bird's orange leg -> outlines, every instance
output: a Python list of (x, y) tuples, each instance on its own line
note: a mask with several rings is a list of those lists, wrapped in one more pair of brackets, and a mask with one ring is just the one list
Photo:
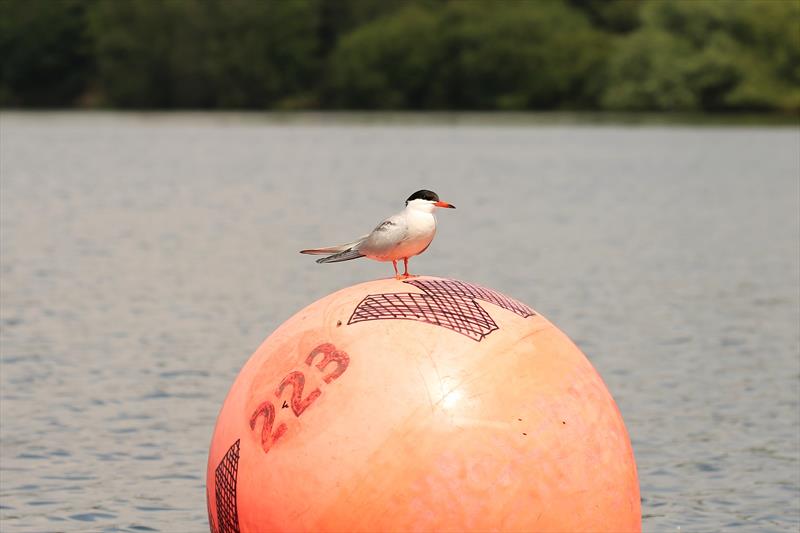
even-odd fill
[(403, 258), (404, 266), (404, 273), (401, 277), (403, 278), (401, 279), (405, 279), (413, 277), (417, 277), (418, 276), (411, 275), (408, 271), (408, 262), (409, 262), (408, 258)]
[(397, 267), (397, 261), (395, 260), (392, 261), (395, 274), (395, 278), (397, 279), (401, 279), (401, 277), (399, 274)]

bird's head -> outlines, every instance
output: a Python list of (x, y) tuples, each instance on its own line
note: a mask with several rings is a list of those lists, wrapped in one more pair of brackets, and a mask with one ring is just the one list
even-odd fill
[(406, 201), (406, 206), (413, 209), (418, 209), (430, 213), (432, 213), (436, 207), (444, 208), (450, 208), (454, 210), (455, 206), (446, 202), (441, 201), (435, 192), (428, 190), (419, 190), (411, 195)]

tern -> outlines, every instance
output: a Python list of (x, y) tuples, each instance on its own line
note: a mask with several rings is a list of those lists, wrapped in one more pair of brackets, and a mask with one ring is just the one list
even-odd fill
[[(337, 246), (302, 250), (301, 254), (322, 255), (328, 256), (317, 260), (317, 263), (330, 263), (346, 261), (364, 257), (383, 262), (392, 261), (396, 279), (405, 279), (412, 276), (408, 271), (408, 262), (411, 257), (421, 254), (430, 246), (436, 231), (436, 219), (433, 212), (437, 208), (446, 208), (455, 209), (454, 205), (441, 201), (436, 193), (428, 190), (419, 190), (407, 198), (405, 209), (381, 222), (368, 234), (354, 241)], [(404, 264), (404, 273), (400, 276), (396, 263), (402, 259)]]

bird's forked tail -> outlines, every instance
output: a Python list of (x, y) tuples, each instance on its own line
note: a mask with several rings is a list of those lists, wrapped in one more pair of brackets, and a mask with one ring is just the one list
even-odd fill
[(317, 263), (330, 263), (346, 261), (356, 259), (365, 256), (356, 249), (350, 249), (325, 257), (316, 260)]
[(299, 253), (313, 255), (327, 255), (328, 257), (321, 258), (316, 261), (318, 263), (340, 262), (359, 258), (365, 256), (358, 251), (357, 246), (363, 242), (369, 235), (365, 235), (355, 241), (348, 243), (336, 246), (320, 248), (301, 250)]

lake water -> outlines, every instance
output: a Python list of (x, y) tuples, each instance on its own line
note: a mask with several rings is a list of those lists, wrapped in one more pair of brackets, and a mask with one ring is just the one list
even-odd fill
[(3, 531), (207, 531), (204, 486), (207, 453), (215, 417), (239, 369), (265, 336), (295, 311), (340, 287), (391, 274), (391, 265), (365, 261), (318, 266), (298, 249), (350, 240), (400, 208), (410, 192), (428, 187), (459, 208), (439, 214), (439, 234), (428, 252), (410, 262), (415, 272), (453, 277), (495, 288), (533, 306), (573, 338), (601, 373), (624, 415), (639, 466), (645, 531), (798, 531), (800, 518), (800, 132), (793, 126), (594, 124), (531, 117), (515, 120), (455, 116), (367, 117), (311, 115), (3, 113), (0, 117), (0, 525)]

